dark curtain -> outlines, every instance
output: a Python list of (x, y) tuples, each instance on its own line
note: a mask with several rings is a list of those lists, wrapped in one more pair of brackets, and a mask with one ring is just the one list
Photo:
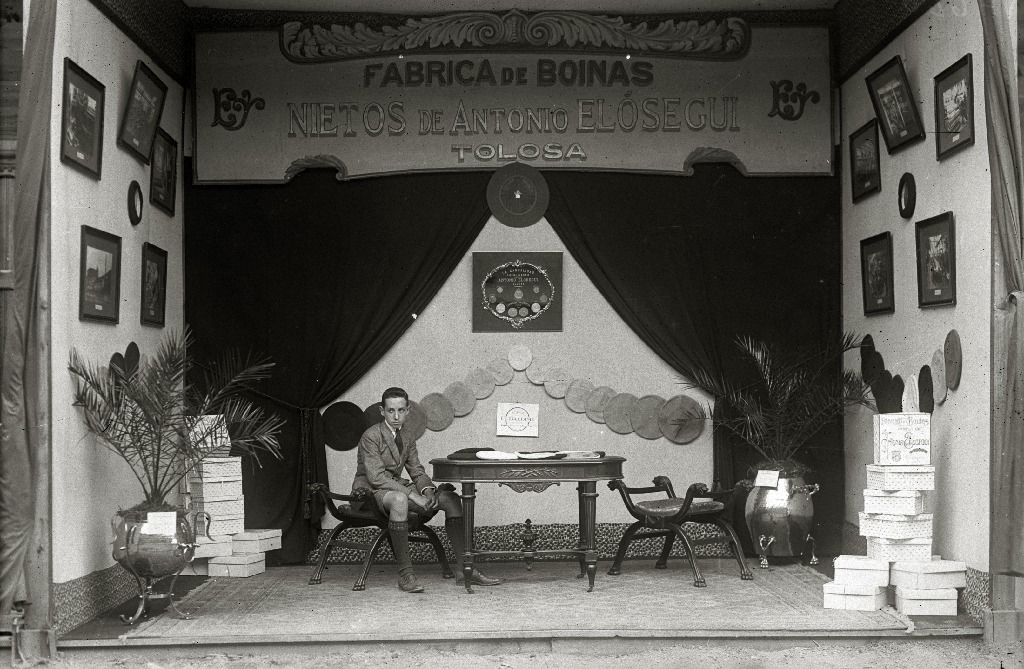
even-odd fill
[(406, 175), (338, 182), (331, 171), (315, 170), (299, 174), (286, 186), (196, 186), (187, 190), (185, 244), (185, 314), (196, 340), (195, 357), (201, 361), (228, 346), (269, 355), (276, 364), (272, 379), (259, 388), (268, 406), (289, 420), (280, 440), (285, 459), (261, 458), (262, 468), (251, 465), (243, 480), (247, 526), (285, 529), (280, 562), (302, 562), (319, 525), (320, 511), (303, 507), (305, 481), (327, 481), (317, 408), (332, 402), (372, 367), (415, 321), (463, 257), (489, 216), (485, 196), (488, 173)]
[[(591, 280), (618, 313), (648, 346), (684, 377), (693, 379), (695, 369), (735, 378), (747, 371), (736, 363), (734, 340), (740, 333), (791, 346), (810, 345), (840, 335), (840, 239), (838, 217), (838, 179), (818, 177), (744, 177), (728, 164), (698, 165), (690, 177), (600, 173), (545, 172), (552, 193), (547, 219)], [(833, 430), (807, 458), (827, 481), (828, 497), (841, 514), (843, 475), (842, 450)], [(715, 479), (729, 488), (758, 457), (720, 431), (715, 434)]]
[[(15, 216), (12, 227), (13, 290), (0, 292), (3, 303), (3, 362), (0, 387), (2, 405), (0, 439), (0, 614), (6, 618), (13, 603), (32, 597), (39, 606), (29, 610), (26, 626), (37, 629), (47, 626), (49, 592), (27, 592), (26, 573), (33, 560), (45, 563), (49, 558), (49, 549), (42, 546), (30, 551), (35, 524), (36, 498), (41, 496), (44, 506), (48, 495), (49, 337), (48, 305), (50, 206), (50, 133), (53, 50), (57, 4), (52, 0), (32, 1), (19, 93)], [(36, 588), (49, 582), (49, 564), (39, 564), (32, 572), (43, 577), (31, 579)], [(50, 529), (45, 525), (39, 529), (46, 534)]]

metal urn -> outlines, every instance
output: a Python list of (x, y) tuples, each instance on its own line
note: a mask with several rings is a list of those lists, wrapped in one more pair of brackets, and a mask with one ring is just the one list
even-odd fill
[(747, 497), (745, 508), (745, 520), (755, 549), (760, 557), (760, 568), (768, 568), (768, 557), (800, 556), (809, 552), (811, 557), (810, 564), (818, 564), (814, 551), (814, 541), (811, 531), (814, 513), (812, 497), (819, 489), (818, 484), (807, 484), (802, 476), (796, 475), (786, 476), (784, 472), (779, 478), (777, 487), (754, 486)]

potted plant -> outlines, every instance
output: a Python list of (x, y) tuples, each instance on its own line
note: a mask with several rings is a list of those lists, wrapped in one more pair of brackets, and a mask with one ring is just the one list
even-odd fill
[(818, 489), (817, 485), (807, 485), (805, 478), (810, 471), (799, 455), (815, 435), (843, 415), (847, 407), (858, 405), (873, 408), (869, 387), (856, 372), (841, 369), (844, 353), (860, 347), (860, 337), (847, 333), (839, 340), (811, 350), (783, 351), (777, 346), (749, 337), (739, 337), (736, 341), (741, 360), (749, 374), (744, 376), (742, 382), (725, 379), (717, 381), (708, 374), (698, 373), (692, 383), (713, 395), (725, 405), (714, 416), (714, 422), (746, 443), (764, 459), (754, 467), (759, 470), (778, 470), (778, 486), (751, 486), (745, 508), (745, 517), (751, 538), (760, 550), (762, 566), (766, 566), (767, 555), (800, 555), (809, 540), (813, 516), (812, 496)]
[(115, 534), (113, 558), (134, 575), (139, 583), (141, 603), (134, 619), (141, 614), (153, 580), (180, 571), (193, 556), (196, 531), (182, 507), (168, 503), (168, 498), (183, 479), (209, 457), (221, 454), (223, 444), (211, 437), (219, 421), (201, 420), (206, 415), (222, 415), (234, 452), (255, 457), (265, 454), (280, 458), (277, 435), (284, 421), (244, 397), (251, 385), (269, 377), (273, 363), (230, 352), (204, 368), (197, 382), (190, 383), (190, 371), (195, 363), (188, 354), (192, 338), (188, 331), (167, 333), (153, 356), (139, 365), (137, 348), (134, 355), (115, 354), (107, 368), (86, 361), (73, 348), (68, 368), (75, 380), (75, 405), (80, 407), (87, 427), (96, 435), (97, 442), (126, 461), (141, 486), (142, 500), (136, 506), (118, 511), (112, 522)]

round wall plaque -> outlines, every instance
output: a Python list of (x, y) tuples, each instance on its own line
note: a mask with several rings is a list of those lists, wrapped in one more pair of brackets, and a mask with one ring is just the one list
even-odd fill
[(899, 212), (902, 218), (907, 219), (911, 219), (914, 213), (916, 204), (916, 183), (912, 174), (908, 172), (903, 174), (900, 180), (898, 188), (898, 202)]
[(539, 221), (546, 211), (549, 200), (549, 192), (547, 184), (540, 172), (526, 164), (515, 162), (506, 165), (496, 170), (487, 186), (487, 201), (493, 215), (502, 223), (511, 227), (527, 227)]
[(137, 181), (133, 180), (130, 184), (127, 197), (127, 205), (130, 221), (133, 226), (139, 224), (142, 218), (143, 200), (143, 196), (141, 186)]

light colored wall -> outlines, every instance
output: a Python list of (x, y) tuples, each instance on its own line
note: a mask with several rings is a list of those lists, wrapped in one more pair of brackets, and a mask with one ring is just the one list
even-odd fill
[[(112, 565), (109, 519), (119, 507), (129, 507), (141, 501), (141, 488), (123, 462), (97, 445), (72, 404), (73, 383), (65, 368), (73, 346), (87, 359), (105, 364), (112, 354), (135, 340), (144, 355), (153, 352), (165, 331), (182, 328), (182, 212), (181, 164), (179, 160), (175, 218), (171, 218), (148, 203), (150, 169), (115, 144), (118, 127), (137, 59), (144, 60), (169, 88), (160, 126), (181, 144), (183, 90), (89, 2), (61, 0), (58, 7), (53, 68), (54, 100), (51, 122), (52, 226), (51, 254), (52, 330), (53, 500), (53, 582), (65, 582)], [(61, 96), (65, 55), (70, 58), (106, 86), (102, 170), (100, 182), (60, 163)], [(78, 320), (80, 233), (80, 225), (88, 225), (122, 237), (119, 324), (113, 325)], [(144, 241), (168, 251), (168, 276), (165, 329), (140, 325), (141, 253)], [(145, 201), (141, 224), (131, 227), (126, 208), (128, 186), (133, 179), (142, 185)]]
[[(843, 315), (845, 328), (872, 336), (890, 371), (907, 379), (929, 364), (934, 351), (942, 348), (948, 330), (958, 330), (963, 348), (962, 381), (932, 415), (932, 461), (936, 468), (936, 489), (931, 498), (935, 514), (933, 552), (983, 571), (988, 569), (988, 514), (990, 419), (989, 371), (991, 286), (990, 197), (983, 83), (983, 47), (981, 22), (976, 5), (958, 2), (938, 4), (897, 37), (842, 86), (843, 226)], [(874, 116), (864, 78), (895, 55), (901, 55), (927, 131), (926, 139), (889, 156), (881, 146), (881, 192), (851, 204), (848, 136)], [(923, 310), (917, 306), (914, 222), (951, 210), (955, 220), (957, 305)], [(973, 53), (975, 145), (938, 162), (935, 154), (933, 77), (967, 53)], [(863, 316), (859, 241), (885, 231), (892, 232), (895, 270), (895, 314)], [(871, 413), (861, 410), (848, 415), (845, 429), (847, 486), (846, 519), (856, 525), (858, 511), (863, 510), (864, 466), (872, 462)], [(903, 172), (911, 172), (917, 180), (917, 208), (912, 222), (900, 218), (897, 207), (897, 186)], [(860, 370), (859, 354), (850, 354), (847, 366)]]
[[(676, 373), (656, 355), (624, 323), (587, 278), (545, 219), (529, 228), (509, 228), (492, 218), (436, 297), (394, 347), (342, 398), (365, 408), (380, 398), (381, 390), (394, 384), (405, 387), (414, 401), (431, 392), (442, 392), (449, 383), (462, 379), (475, 368), (506, 354), (513, 345), (526, 344), (537, 359), (558, 360), (573, 376), (637, 395), (656, 394), (666, 398), (685, 392), (704, 404), (708, 398), (680, 386)], [(423, 462), (466, 446), (488, 446), (500, 450), (592, 449), (626, 457), (625, 480), (632, 485), (648, 484), (655, 475), (668, 474), (679, 489), (696, 481), (711, 483), (712, 459), (710, 429), (689, 445), (676, 445), (663, 438), (652, 441), (633, 435), (619, 435), (581, 414), (571, 413), (562, 400), (549, 398), (542, 386), (534, 386), (520, 371), (509, 385), (498, 386), (490, 397), (478, 401), (473, 411), (441, 432), (428, 431), (418, 443)], [(472, 251), (559, 251), (563, 253), (563, 332), (472, 333), (470, 316)], [(479, 486), (476, 516), (477, 525), (521, 524), (527, 517), (537, 523), (576, 522), (576, 487), (564, 484), (541, 493), (518, 494), (504, 487)], [(539, 438), (495, 437), (496, 402), (540, 403)], [(340, 453), (327, 449), (331, 489), (349, 491), (355, 466), (355, 451)], [(623, 522), (630, 520), (620, 500), (603, 485), (598, 485), (598, 522)], [(325, 526), (334, 524), (328, 515)]]

